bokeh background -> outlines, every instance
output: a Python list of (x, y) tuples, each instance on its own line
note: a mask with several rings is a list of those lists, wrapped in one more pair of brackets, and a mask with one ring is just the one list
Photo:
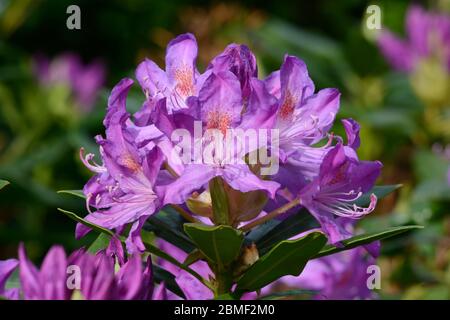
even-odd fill
[[(230, 42), (246, 43), (257, 55), (260, 76), (266, 75), (279, 67), (285, 53), (296, 55), (305, 60), (317, 88), (336, 87), (342, 92), (340, 117), (352, 117), (362, 124), (361, 159), (380, 159), (385, 165), (379, 184), (402, 184), (401, 188), (380, 202), (375, 213), (361, 221), (359, 226), (367, 231), (378, 230), (386, 226), (410, 224), (424, 224), (424, 229), (384, 242), (379, 262), (383, 277), (380, 297), (384, 299), (450, 299), (450, 193), (447, 174), (450, 163), (450, 124), (448, 118), (433, 118), (435, 106), (422, 99), (408, 76), (391, 70), (375, 44), (376, 32), (365, 29), (366, 6), (377, 3), (381, 9), (383, 26), (404, 35), (404, 17), (410, 1), (366, 1), (356, 0), (334, 1), (255, 1), (239, 2), (163, 0), (96, 1), (56, 0), (0, 0), (0, 178), (11, 182), (0, 193), (0, 260), (16, 255), (18, 242), (25, 242), (30, 257), (38, 262), (53, 243), (62, 243), (69, 251), (93, 240), (88, 237), (79, 242), (74, 239), (74, 223), (58, 212), (57, 206), (84, 213), (83, 204), (75, 198), (55, 192), (66, 189), (80, 189), (91, 175), (79, 161), (78, 150), (82, 145), (89, 151), (95, 151), (93, 137), (103, 131), (102, 123), (109, 91), (115, 83), (125, 76), (133, 77), (135, 67), (146, 56), (163, 65), (165, 45), (178, 33), (191, 32), (196, 35), (200, 48), (198, 62), (200, 70)], [(81, 7), (81, 30), (67, 30), (66, 25), (66, 9), (71, 3)], [(450, 0), (419, 2), (424, 7), (450, 13)], [(137, 109), (142, 101), (142, 93), (135, 87), (128, 104), (130, 110)], [(80, 96), (78, 91), (84, 84), (95, 89), (88, 97)], [(447, 99), (438, 106), (441, 114), (450, 113), (450, 103)], [(432, 76), (422, 89), (432, 91), (436, 80)], [(337, 125), (334, 132), (340, 132), (341, 128)]]

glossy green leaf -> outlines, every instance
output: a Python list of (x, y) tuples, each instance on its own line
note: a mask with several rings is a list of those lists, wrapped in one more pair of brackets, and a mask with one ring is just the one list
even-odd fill
[[(312, 229), (319, 226), (313, 216), (304, 209), (297, 213), (296, 213), (281, 221), (277, 220), (272, 220), (250, 232), (247, 237), (247, 240), (255, 243), (259, 251), (260, 255), (264, 254), (272, 248), (273, 246), (281, 241), (286, 240), (305, 231)], [(274, 226), (271, 228), (266, 228), (267, 223)]]
[(99, 232), (107, 234), (111, 236), (115, 235), (114, 234), (111, 230), (106, 229), (102, 227), (92, 223), (80, 217), (76, 214), (72, 212), (59, 208), (57, 210), (63, 213), (73, 220), (77, 222), (81, 223), (90, 228)]
[(370, 204), (370, 198), (371, 194), (375, 194), (379, 200), (385, 197), (402, 186), (401, 184), (396, 184), (398, 185), (391, 185), (375, 186), (368, 192), (362, 195), (355, 203), (359, 206), (366, 206)]
[(343, 247), (336, 247), (332, 245), (326, 245), (319, 253), (314, 256), (314, 258), (318, 258), (354, 248), (363, 245), (371, 243), (375, 241), (384, 239), (395, 236), (410, 230), (416, 229), (423, 228), (422, 226), (412, 225), (411, 226), (407, 226), (393, 227), (382, 231), (365, 234), (360, 235), (352, 237), (348, 239), (341, 241)]
[(8, 181), (4, 180), (0, 180), (0, 190), (9, 184), (10, 184)]
[(243, 232), (228, 226), (221, 225), (219, 226), (211, 226), (194, 223), (185, 224), (184, 228), (186, 233), (192, 240), (203, 254), (211, 261), (222, 267), (228, 265), (236, 259), (240, 252), (244, 238)]
[(62, 194), (67, 194), (75, 196), (81, 198), (86, 199), (86, 196), (84, 194), (82, 190), (61, 190), (56, 192)]
[(300, 274), (307, 262), (319, 252), (326, 243), (327, 239), (323, 233), (319, 232), (312, 232), (301, 238), (293, 240), (285, 240), (279, 243), (263, 256), (251, 267), (247, 271), (237, 282), (237, 291), (255, 291), (263, 287), (281, 277), (287, 275), (292, 275), (296, 276)]

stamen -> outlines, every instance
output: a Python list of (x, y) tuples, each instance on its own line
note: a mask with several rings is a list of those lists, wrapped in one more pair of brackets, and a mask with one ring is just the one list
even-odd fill
[(227, 113), (215, 110), (209, 112), (207, 118), (207, 129), (217, 129), (219, 130), (225, 135), (228, 128), (230, 127), (231, 123), (231, 116)]
[(294, 111), (296, 103), (297, 103), (297, 98), (288, 90), (285, 95), (284, 100), (279, 110), (279, 114), (280, 118), (284, 120), (288, 120), (292, 115)]
[(186, 97), (194, 95), (193, 71), (191, 67), (190, 68), (184, 65), (184, 66), (180, 67), (179, 69), (175, 70), (174, 77), (177, 83), (176, 87), (176, 91), (180, 93), (182, 96), (186, 98)]
[[(107, 171), (105, 167), (102, 165), (97, 164), (94, 160), (93, 162), (92, 160), (95, 156), (94, 154), (90, 153), (86, 155), (84, 155), (84, 147), (80, 148), (80, 158), (84, 165), (90, 170), (97, 173), (102, 173)], [(92, 164), (89, 162), (92, 161)]]

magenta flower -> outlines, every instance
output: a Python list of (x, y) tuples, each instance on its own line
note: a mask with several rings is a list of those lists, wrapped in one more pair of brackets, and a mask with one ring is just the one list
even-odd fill
[[(90, 213), (85, 219), (89, 221), (109, 229), (120, 229), (129, 223), (133, 223), (127, 242), (127, 248), (129, 252), (144, 251), (144, 246), (140, 238), (140, 231), (145, 220), (159, 208), (161, 204), (154, 188), (157, 176), (163, 159), (160, 150), (156, 147), (149, 150), (145, 148), (138, 149), (132, 129), (140, 130), (130, 125), (129, 115), (126, 111), (126, 99), (128, 91), (133, 82), (129, 79), (124, 79), (114, 88), (108, 102), (108, 111), (104, 123), (106, 127), (106, 139), (97, 136), (97, 142), (100, 146), (100, 151), (104, 165), (93, 165), (88, 162), (92, 159), (92, 154), (83, 159), (86, 166), (97, 174), (86, 185), (84, 190), (87, 200), (87, 208)], [(76, 238), (83, 236), (90, 230), (81, 224), (77, 224)], [(90, 206), (95, 207), (95, 211), (90, 211)]]
[(167, 108), (169, 112), (176, 111), (187, 108), (187, 98), (197, 95), (205, 76), (201, 76), (195, 66), (198, 51), (196, 39), (192, 34), (187, 33), (179, 36), (171, 41), (167, 47), (166, 58), (165, 62), (166, 66), (164, 71), (154, 62), (147, 59), (140, 64), (136, 71), (136, 77), (149, 100), (156, 101), (161, 98), (167, 97)]
[(10, 260), (0, 261), (0, 297), (4, 297), (8, 299), (17, 299), (18, 297), (18, 293), (19, 293), (17, 289), (6, 289), (5, 286), (8, 279), (14, 271), (18, 265), (20, 263), (15, 259), (8, 259)]
[(367, 208), (361, 207), (354, 203), (362, 194), (368, 192), (372, 187), (380, 172), (382, 166), (380, 162), (359, 161), (356, 156), (352, 148), (345, 147), (340, 143), (331, 150), (326, 155), (321, 165), (318, 177), (300, 191), (299, 195), (301, 202), (320, 223), (323, 231), (327, 234), (328, 238), (331, 243), (336, 243), (341, 240), (345, 239), (348, 235), (336, 218), (340, 217), (345, 218), (357, 219), (373, 211), (376, 205), (377, 199), (373, 193), (371, 196), (371, 202)]
[(27, 257), (22, 244), (19, 249), (19, 261), (13, 259), (0, 262), (0, 283), (2, 287), (15, 268), (19, 268), (20, 287), (13, 289), (15, 294), (6, 294), (6, 298), (30, 300), (66, 300), (74, 298), (80, 298), (88, 300), (139, 300), (160, 299), (165, 296), (164, 285), (160, 285), (155, 292), (153, 283), (151, 259), (149, 257), (144, 267), (139, 255), (131, 256), (126, 262), (120, 264), (119, 272), (115, 273), (115, 258), (103, 251), (93, 255), (84, 251), (83, 249), (76, 251), (67, 257), (62, 247), (56, 245), (50, 249), (39, 270)]
[(93, 62), (87, 65), (83, 64), (78, 55), (71, 53), (66, 53), (56, 58), (50, 62), (47, 58), (41, 55), (37, 55), (34, 60), (34, 67), (36, 76), (40, 83), (45, 86), (51, 86), (63, 84), (67, 85), (71, 90), (77, 104), (83, 112), (87, 112), (91, 110), (105, 81), (105, 66), (100, 62)]
[(450, 19), (447, 15), (438, 13), (427, 12), (417, 5), (413, 5), (407, 10), (405, 26), (407, 39), (402, 40), (387, 30), (382, 32), (378, 40), (378, 45), (381, 51), (389, 63), (397, 70), (409, 73), (413, 72), (418, 62), (431, 56), (439, 58), (445, 70), (450, 71)]

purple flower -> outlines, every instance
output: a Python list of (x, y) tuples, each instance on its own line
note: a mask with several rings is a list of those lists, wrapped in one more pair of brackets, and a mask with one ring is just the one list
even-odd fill
[(281, 157), (285, 158), (296, 152), (304, 153), (308, 151), (308, 147), (320, 141), (326, 136), (334, 121), (335, 116), (339, 108), (339, 100), (340, 94), (338, 90), (329, 88), (321, 90), (314, 95), (315, 88), (314, 84), (309, 77), (306, 65), (303, 61), (293, 56), (286, 55), (283, 63), (279, 71), (274, 72), (265, 79), (266, 88), (277, 100), (276, 120), (275, 127), (280, 130), (280, 147), (282, 152)]
[(371, 189), (380, 173), (382, 166), (380, 162), (359, 161), (356, 156), (353, 149), (343, 146), (340, 142), (334, 148), (327, 153), (320, 167), (319, 175), (309, 184), (302, 189), (299, 194), (301, 204), (309, 210), (312, 215), (316, 218), (327, 235), (331, 243), (336, 243), (348, 236), (348, 234), (343, 228), (337, 217), (354, 219), (358, 219), (374, 210), (377, 200), (376, 196), (372, 193), (370, 203), (367, 208), (361, 207), (354, 203), (362, 194), (367, 192)]
[(187, 108), (187, 99), (198, 94), (199, 89), (206, 76), (201, 76), (195, 66), (198, 51), (196, 39), (192, 34), (188, 33), (178, 36), (169, 43), (167, 47), (164, 72), (157, 64), (148, 59), (144, 60), (138, 67), (136, 71), (136, 77), (149, 100), (156, 101), (161, 98), (167, 97), (167, 108), (169, 113)]
[(83, 112), (87, 112), (91, 110), (97, 98), (99, 91), (102, 87), (105, 81), (105, 66), (100, 62), (93, 62), (87, 65), (83, 64), (78, 55), (71, 53), (67, 53), (59, 56), (50, 62), (47, 58), (41, 55), (37, 55), (34, 59), (34, 67), (36, 76), (41, 84), (45, 86), (51, 86), (64, 84), (68, 86), (71, 90), (75, 100)]
[(257, 69), (256, 58), (247, 46), (236, 44), (229, 44), (223, 52), (212, 60), (207, 70), (211, 70), (217, 73), (223, 71), (230, 71), (239, 79), (241, 86), (243, 100), (246, 102), (252, 91), (251, 79), (257, 77)]
[[(92, 159), (92, 155), (88, 155), (83, 160), (88, 168), (97, 173), (86, 185), (84, 190), (87, 200), (87, 206), (89, 213), (86, 220), (109, 229), (121, 230), (128, 222), (133, 224), (127, 240), (127, 250), (132, 253), (144, 250), (144, 246), (140, 238), (140, 231), (145, 220), (161, 206), (159, 199), (154, 187), (163, 159), (162, 154), (157, 146), (149, 150), (145, 148), (139, 149), (136, 143), (136, 134), (131, 129), (137, 129), (130, 124), (130, 116), (126, 111), (126, 100), (127, 94), (133, 82), (129, 79), (124, 79), (114, 88), (108, 102), (108, 109), (104, 123), (106, 127), (106, 139), (100, 136), (97, 137), (97, 142), (100, 146), (100, 152), (104, 165), (93, 165), (88, 162)], [(77, 224), (77, 238), (84, 236), (89, 230), (85, 225)], [(95, 207), (95, 211), (90, 210), (90, 206)]]
[(406, 16), (406, 33), (407, 39), (400, 39), (389, 31), (383, 31), (378, 40), (378, 45), (382, 53), (390, 64), (397, 70), (409, 73), (414, 71), (419, 61), (433, 56), (439, 58), (444, 68), (450, 71), (450, 18), (443, 14), (427, 12), (417, 5), (412, 5), (408, 10)]
[(154, 292), (151, 261), (149, 257), (144, 267), (140, 255), (133, 256), (123, 263), (116, 274), (115, 269), (115, 258), (103, 251), (93, 255), (84, 251), (83, 249), (76, 251), (67, 257), (62, 247), (53, 245), (46, 256), (39, 270), (27, 257), (22, 244), (19, 249), (19, 261), (11, 260), (0, 262), (0, 278), (2, 286), (14, 269), (19, 268), (20, 287), (14, 289), (17, 294), (8, 297), (13, 299), (36, 300), (65, 300), (79, 298), (89, 300), (139, 300), (160, 299), (166, 294), (163, 284)]
[[(245, 162), (241, 159), (235, 158), (233, 153), (229, 159), (225, 154), (215, 154), (205, 163), (196, 163), (195, 159), (186, 166), (181, 176), (165, 189), (165, 203), (183, 203), (191, 194), (204, 186), (215, 177), (220, 177), (234, 189), (243, 192), (265, 190), (272, 198), (280, 185), (276, 182), (263, 180), (253, 173)], [(212, 73), (205, 82), (198, 96), (197, 106), (200, 111), (200, 118), (207, 135), (203, 143), (203, 149), (216, 143), (215, 137), (208, 136), (208, 132), (216, 133), (223, 137), (229, 134), (228, 129), (239, 128), (243, 118), (242, 113), (242, 99), (239, 81), (233, 73), (228, 72)], [(224, 143), (224, 139), (218, 139), (219, 143)]]

